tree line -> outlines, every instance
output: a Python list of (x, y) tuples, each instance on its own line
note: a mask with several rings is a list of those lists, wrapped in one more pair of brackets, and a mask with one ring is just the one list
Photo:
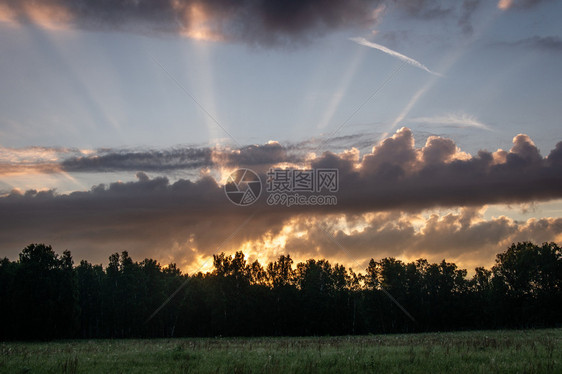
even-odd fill
[(556, 243), (536, 244), (525, 242), (511, 245), (505, 252), (498, 254), (492, 269), (476, 268), (474, 276), (467, 278), (467, 271), (450, 262), (431, 263), (423, 259), (407, 263), (391, 258), (370, 261), (364, 275), (324, 259), (311, 259), (295, 265), (289, 254), (263, 266), (257, 261), (249, 263), (241, 251), (229, 256), (223, 253), (214, 256), (214, 269), (208, 273), (183, 274), (174, 263), (164, 267), (152, 258), (137, 263), (125, 252), (112, 254), (106, 267), (82, 260), (76, 267), (69, 250), (58, 256), (49, 245), (32, 244), (24, 248), (15, 262), (5, 258), (0, 263), (0, 340), (31, 340), (36, 339), (207, 336), (278, 336), (355, 334), (559, 326), (562, 322), (562, 252)]

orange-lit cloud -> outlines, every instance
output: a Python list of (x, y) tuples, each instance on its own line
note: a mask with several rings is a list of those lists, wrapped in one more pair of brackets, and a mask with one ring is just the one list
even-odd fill
[(36, 174), (45, 174), (58, 173), (62, 172), (60, 165), (52, 163), (39, 163), (27, 164), (21, 163), (17, 165), (11, 164), (4, 164), (0, 163), (0, 177), (11, 176), (18, 176)]
[(30, 21), (44, 28), (54, 30), (59, 30), (67, 28), (73, 17), (72, 15), (65, 7), (53, 4), (54, 5), (45, 5), (40, 2), (36, 2), (32, 4), (28, 4), (24, 7), (25, 11), (25, 17), (28, 17)]
[(66, 148), (40, 147), (14, 148), (9, 148), (0, 146), (0, 177), (5, 176), (37, 174), (45, 173), (49, 174), (54, 173), (63, 173), (65, 168), (59, 163), (67, 157), (86, 156), (94, 152), (90, 150), (82, 150)]
[[(29, 242), (48, 242), (59, 248), (71, 249), (76, 258), (85, 258), (95, 262), (105, 262), (108, 256), (115, 251), (127, 250), (137, 259), (152, 257), (164, 263), (176, 262), (185, 272), (208, 271), (212, 266), (212, 255), (224, 252), (230, 254), (242, 250), (249, 260), (266, 264), (284, 254), (290, 254), (296, 263), (311, 258), (325, 258), (363, 272), (371, 258), (378, 260), (385, 257), (394, 257), (409, 262), (423, 257), (435, 263), (445, 259), (470, 270), (477, 266), (491, 267), (496, 254), (504, 250), (514, 241), (533, 241), (539, 243), (546, 241), (562, 242), (562, 218), (547, 217), (520, 222), (505, 216), (484, 219), (485, 208), (465, 208), (440, 212), (432, 211), (416, 213), (394, 212), (367, 213), (358, 215), (336, 214), (304, 214), (289, 216), (284, 212), (250, 212), (239, 214), (229, 209), (211, 214), (199, 209), (162, 210), (146, 202), (133, 212), (124, 201), (132, 193), (124, 190), (121, 198), (111, 202), (102, 202), (96, 210), (78, 195), (68, 197), (63, 200), (67, 210), (54, 215), (47, 208), (58, 209), (52, 203), (53, 195), (51, 191), (28, 192), (24, 195), (10, 197), (11, 204), (17, 204), (18, 199), (35, 199), (43, 202), (33, 207), (34, 217), (29, 217), (25, 225), (8, 224), (0, 235), (5, 248), (11, 248), (11, 252), (2, 254), (14, 256)], [(26, 214), (10, 212), (11, 221), (19, 222)], [(154, 185), (145, 187), (156, 190), (162, 187), (161, 181), (154, 181)], [(126, 188), (126, 184), (112, 187), (115, 191)], [(73, 201), (81, 207), (72, 209)], [(3, 212), (0, 216), (4, 224), (6, 218)], [(111, 209), (108, 204), (117, 205)]]
[(213, 26), (217, 23), (217, 19), (211, 16), (205, 8), (203, 3), (195, 3), (186, 5), (179, 1), (172, 2), (174, 7), (179, 13), (184, 15), (180, 19), (180, 23), (181, 27), (180, 34), (189, 38), (197, 40), (214, 41), (220, 41), (225, 39), (225, 36), (221, 34), (220, 30)]
[(15, 22), (16, 18), (16, 14), (15, 13), (8, 5), (0, 3), (0, 22), (7, 22), (11, 23)]
[(538, 5), (545, 2), (550, 1), (548, 0), (499, 0), (497, 4), (497, 8), (503, 11), (508, 10), (514, 8), (524, 9), (525, 8), (530, 8)]
[(498, 9), (505, 10), (506, 10), (513, 6), (513, 0), (499, 0), (499, 1), (497, 5)]
[(491, 266), (497, 252), (517, 241), (533, 241), (540, 243), (547, 241), (561, 242), (562, 238), (562, 218), (554, 218), (530, 219), (525, 222), (519, 222), (504, 216), (496, 217), (486, 221), (483, 217), (486, 208), (463, 208), (457, 212), (453, 211), (446, 213), (432, 213), (428, 216), (404, 213), (378, 213), (370, 216), (364, 215), (353, 217), (340, 216), (314, 217), (302, 217), (289, 223), (293, 227), (282, 231), (300, 230), (300, 236), (293, 235), (284, 239), (284, 246), (277, 249), (277, 253), (290, 253), (296, 258), (302, 259), (319, 257), (336, 258), (342, 263), (355, 267), (366, 266), (370, 258), (396, 257), (408, 262), (422, 257), (438, 263), (443, 259), (461, 263), (466, 267)]
[(40, 2), (21, 0), (18, 7), (12, 7), (8, 4), (0, 3), (0, 21), (12, 23), (32, 23), (44, 28), (52, 30), (58, 30), (67, 29), (72, 22), (74, 17), (70, 10), (61, 4), (51, 1)]
[[(335, 206), (268, 206), (266, 196), (248, 208), (229, 203), (219, 179), (206, 172), (194, 180), (180, 179), (172, 183), (165, 177), (151, 177), (139, 171), (137, 181), (94, 186), (91, 190), (60, 194), (52, 190), (13, 192), (0, 198), (0, 246), (10, 251), (2, 254), (13, 256), (29, 242), (44, 242), (73, 250), (77, 257), (103, 262), (113, 251), (127, 249), (135, 256), (172, 260), (184, 265), (200, 266), (216, 252), (244, 249), (250, 258), (266, 262), (283, 253), (290, 253), (297, 259), (325, 257), (356, 268), (363, 266), (368, 259), (394, 256), (407, 260), (422, 256), (434, 261), (444, 258), (463, 264), (489, 264), (495, 254), (515, 240), (561, 241), (562, 218), (548, 217), (521, 222), (502, 216), (484, 219), (482, 206), (488, 204), (530, 203), (562, 198), (562, 141), (544, 158), (530, 138), (522, 134), (515, 136), (511, 150), (492, 153), (483, 151), (474, 156), (462, 152), (450, 138), (430, 137), (422, 147), (416, 147), (412, 132), (404, 127), (392, 136), (375, 145), (370, 153), (362, 155), (354, 148), (337, 154), (328, 152), (310, 159), (308, 150), (273, 142), (262, 146), (243, 147), (237, 150), (181, 149), (165, 152), (160, 151), (132, 152), (100, 151), (87, 155), (78, 150), (28, 149), (4, 149), (4, 159), (20, 166), (30, 162), (56, 163), (67, 172), (146, 169), (159, 172), (194, 166), (211, 168), (214, 162), (227, 168), (256, 166), (264, 184), (269, 166), (291, 161), (306, 162), (310, 168), (336, 168), (339, 172), (339, 187)], [(70, 154), (74, 162), (66, 163)]]

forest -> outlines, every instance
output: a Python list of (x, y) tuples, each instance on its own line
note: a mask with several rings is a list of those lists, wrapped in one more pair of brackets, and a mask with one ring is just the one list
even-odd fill
[(362, 274), (324, 259), (312, 259), (296, 264), (288, 254), (264, 266), (258, 262), (247, 262), (242, 251), (229, 256), (224, 253), (214, 255), (214, 269), (208, 273), (185, 274), (174, 264), (163, 266), (152, 258), (136, 262), (125, 252), (112, 254), (106, 267), (83, 260), (76, 266), (69, 250), (58, 255), (48, 244), (32, 244), (23, 249), (15, 262), (5, 258), (0, 261), (0, 340), (46, 340), (57, 339), (247, 336), (317, 336), (512, 328), (550, 327), (562, 325), (562, 251), (556, 243), (535, 244), (524, 242), (511, 245), (506, 251), (496, 255), (495, 265), (490, 269), (476, 268), (473, 276), (449, 262), (431, 263), (423, 259), (407, 263), (394, 258), (372, 259)]

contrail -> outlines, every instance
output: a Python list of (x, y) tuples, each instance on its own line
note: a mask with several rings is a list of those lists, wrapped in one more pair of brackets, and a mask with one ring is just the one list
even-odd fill
[(465, 128), (466, 127), (472, 127), (486, 130), (493, 131), (491, 128), (474, 117), (463, 113), (461, 114), (448, 114), (441, 116), (427, 117), (423, 117), (413, 118), (409, 120), (411, 122), (424, 123), (457, 127)]
[(399, 59), (403, 61), (428, 72), (431, 74), (438, 76), (443, 76), (440, 74), (432, 71), (421, 63), (413, 59), (379, 44), (370, 42), (364, 38), (359, 37), (351, 38), (349, 39), (361, 45), (362, 45), (379, 50), (383, 52)]

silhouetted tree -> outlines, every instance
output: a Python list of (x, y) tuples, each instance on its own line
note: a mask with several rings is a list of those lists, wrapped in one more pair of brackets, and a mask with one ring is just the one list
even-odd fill
[[(552, 326), (562, 323), (562, 252), (555, 243), (535, 244), (524, 242), (511, 245), (506, 251), (497, 255), (496, 264), (491, 270), (479, 267), (469, 280), (466, 271), (449, 262), (431, 263), (423, 259), (407, 263), (393, 258), (371, 259), (364, 275), (323, 259), (311, 259), (295, 265), (288, 254), (264, 266), (257, 261), (248, 264), (242, 251), (229, 256), (224, 253), (214, 255), (214, 270), (208, 273), (182, 274), (174, 263), (164, 267), (151, 258), (136, 263), (126, 251), (112, 254), (106, 267), (82, 261), (75, 268), (70, 251), (66, 251), (60, 256), (45, 244), (32, 244), (23, 249), (17, 261), (2, 259), (0, 263), (0, 339), (27, 339), (133, 337), (298, 335), (353, 334), (486, 328)], [(405, 313), (415, 317), (413, 322)]]
[(17, 328), (16, 333), (23, 338), (31, 338), (48, 339), (56, 337), (70, 337), (74, 335), (79, 323), (79, 312), (77, 300), (77, 287), (70, 252), (66, 251), (61, 259), (56, 255), (51, 246), (40, 244), (31, 244), (20, 253), (19, 262), (14, 278), (12, 294), (14, 305), (14, 312)]
[(559, 304), (561, 299), (562, 277), (562, 254), (560, 248), (554, 243), (545, 243), (541, 246), (528, 242), (524, 242), (511, 245), (506, 252), (498, 254), (496, 260), (496, 265), (492, 268), (493, 276), (494, 297), (499, 298), (502, 302), (502, 307), (499, 312), (506, 317), (506, 323), (510, 325), (527, 326), (551, 324), (553, 320), (559, 322), (561, 317)]

